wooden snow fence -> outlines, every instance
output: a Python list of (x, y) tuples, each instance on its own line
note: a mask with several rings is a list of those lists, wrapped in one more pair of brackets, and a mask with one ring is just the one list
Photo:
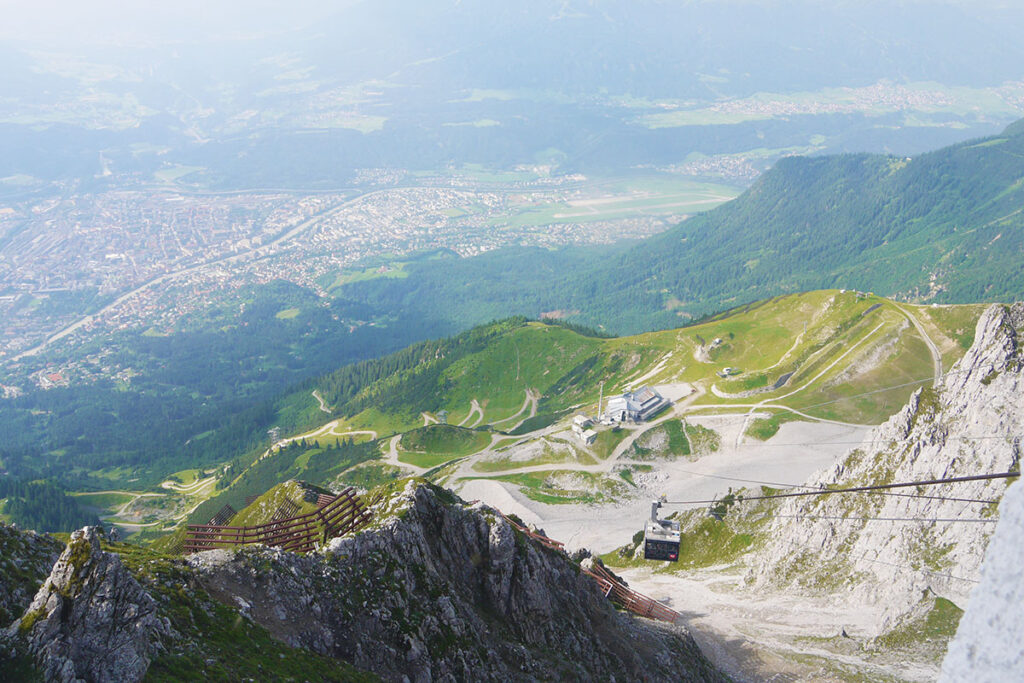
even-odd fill
[(582, 571), (592, 577), (597, 583), (607, 598), (629, 611), (644, 617), (674, 623), (679, 617), (678, 613), (659, 602), (651, 598), (631, 589), (620, 582), (603, 567), (595, 562), (590, 570), (583, 567)]
[[(676, 622), (680, 615), (661, 603), (626, 586), (599, 564), (594, 563), (592, 569), (580, 568), (583, 572), (593, 578), (607, 598), (624, 609), (643, 617), (672, 623)], [(534, 532), (499, 512), (507, 522), (522, 533), (549, 548), (564, 552), (564, 544), (541, 534)]]
[[(314, 511), (306, 514), (278, 519), (278, 514), (270, 523), (247, 527), (236, 527), (212, 524), (202, 525), (189, 525), (182, 549), (186, 554), (207, 550), (241, 545), (260, 544), (295, 552), (310, 552), (320, 543), (363, 527), (371, 517), (371, 513), (366, 509), (350, 487)], [(280, 514), (284, 511), (284, 506), (277, 508)]]

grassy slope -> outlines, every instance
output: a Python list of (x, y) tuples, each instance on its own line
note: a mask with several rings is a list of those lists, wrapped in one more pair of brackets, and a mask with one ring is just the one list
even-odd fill
[(451, 425), (433, 424), (408, 431), (403, 435), (399, 445), (401, 449), (399, 457), (400, 461), (423, 467), (432, 467), (481, 450), (491, 442), (489, 434)]
[(288, 501), (295, 503), (298, 507), (296, 511), (288, 515), (289, 517), (314, 512), (317, 508), (316, 501), (305, 501), (306, 490), (328, 493), (328, 491), (309, 486), (304, 486), (295, 480), (290, 480), (272, 488), (243, 509), (228, 523), (233, 526), (255, 526), (271, 522), (276, 512), (280, 506)]
[[(479, 414), (470, 415), (473, 399), (485, 412), (480, 424), (493, 424), (500, 429), (509, 429), (526, 414), (513, 418), (521, 409), (529, 389), (540, 396), (539, 413), (546, 414), (581, 407), (595, 413), (601, 382), (606, 395), (617, 393), (634, 383), (688, 382), (710, 389), (712, 383), (729, 396), (720, 398), (708, 393), (698, 402), (710, 404), (755, 403), (783, 396), (799, 388), (786, 402), (817, 417), (862, 422), (880, 422), (913, 391), (913, 385), (855, 399), (849, 398), (885, 386), (924, 380), (932, 369), (927, 348), (904, 314), (904, 308), (920, 319), (941, 350), (945, 368), (962, 354), (981, 306), (932, 308), (896, 305), (880, 297), (848, 291), (825, 290), (784, 296), (751, 304), (694, 326), (611, 339), (588, 338), (567, 329), (538, 323), (526, 323), (496, 337), (480, 350), (459, 359), (441, 372), (429, 392), (431, 408), (447, 410), (449, 424), (476, 424)], [(422, 426), (426, 400), (401, 405), (401, 409), (390, 413), (371, 408), (348, 418), (345, 428), (374, 429), (383, 435)], [(787, 386), (751, 397), (735, 398), (742, 392), (771, 385), (788, 373), (794, 373)], [(715, 374), (729, 366), (742, 372), (725, 380)]]
[[(784, 296), (744, 306), (691, 327), (609, 339), (585, 336), (563, 327), (523, 321), (499, 324), (478, 334), (479, 344), (457, 354), (458, 345), (442, 343), (408, 370), (382, 375), (337, 407), (341, 419), (333, 434), (352, 429), (372, 429), (383, 442), (390, 433), (405, 433), (398, 448), (400, 461), (428, 468), (480, 451), (491, 442), (488, 431), (456, 426), (459, 421), (508, 431), (530, 414), (522, 409), (528, 393), (539, 398), (535, 425), (566, 424), (572, 409), (595, 413), (602, 381), (606, 397), (638, 384), (688, 383), (702, 392), (692, 398), (694, 410), (737, 410), (722, 406), (788, 406), (814, 417), (861, 423), (879, 423), (895, 410), (917, 386), (927, 383), (933, 370), (930, 353), (904, 312), (915, 314), (942, 350), (946, 369), (962, 351), (982, 307), (912, 307), (854, 291), (825, 290)], [(205, 505), (194, 518), (211, 516), (225, 501), (240, 509), (243, 496), (259, 493), (290, 477), (322, 484), (343, 477), (349, 468), (378, 457), (386, 447), (381, 443), (356, 444), (357, 451), (328, 451), (309, 437), (307, 450), (284, 450), (232, 474), (237, 479), (227, 492)], [(539, 452), (530, 465), (582, 462), (589, 457)], [(516, 466), (499, 452), (476, 470), (494, 474)], [(591, 451), (605, 458), (615, 446), (613, 434), (604, 432)], [(447, 409), (449, 425), (425, 427), (420, 413), (434, 414)], [(748, 389), (765, 389), (790, 372), (791, 381), (777, 389), (742, 397)], [(692, 449), (678, 429), (672, 454), (685, 455)], [(391, 479), (393, 470), (366, 471), (367, 483)], [(741, 372), (725, 379), (715, 373), (728, 366)], [(350, 405), (365, 408), (346, 417)], [(470, 410), (475, 400), (485, 415)], [(772, 425), (755, 425), (754, 430), (771, 430)], [(715, 396), (712, 385), (729, 397)], [(790, 412), (779, 420), (799, 417)]]
[[(867, 423), (881, 422), (932, 374), (929, 351), (904, 312), (904, 308), (923, 321), (942, 351), (945, 368), (962, 353), (966, 327), (972, 328), (981, 307), (947, 307), (940, 309), (896, 305), (880, 297), (848, 291), (825, 290), (779, 297), (743, 307), (695, 326), (611, 339), (586, 337), (564, 328), (536, 323), (522, 324), (497, 336), (481, 349), (457, 360), (441, 372), (427, 393), (435, 405), (447, 411), (450, 425), (472, 417), (468, 424), (476, 424), (479, 414), (469, 415), (474, 399), (485, 412), (480, 423), (508, 430), (527, 415), (520, 412), (528, 390), (540, 396), (538, 423), (544, 415), (575, 408), (595, 412), (602, 381), (606, 397), (622, 391), (632, 384), (686, 382), (704, 389), (696, 405), (752, 404), (779, 401), (816, 417)], [(390, 413), (371, 408), (349, 417), (339, 429), (377, 429), (381, 434), (417, 429), (424, 425), (414, 398)], [(411, 447), (403, 441), (405, 450), (465, 454), (473, 451), (446, 445)], [(752, 388), (766, 389), (787, 374), (792, 374), (788, 383), (773, 391), (739, 396)], [(725, 379), (715, 374), (726, 367), (738, 368), (741, 373)], [(401, 394), (404, 385), (392, 382), (391, 392)], [(728, 396), (715, 396), (710, 390), (713, 384)], [(367, 388), (370, 392), (392, 380), (386, 379)]]

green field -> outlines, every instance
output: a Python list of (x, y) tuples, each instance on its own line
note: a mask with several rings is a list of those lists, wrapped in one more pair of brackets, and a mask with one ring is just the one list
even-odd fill
[(490, 435), (485, 432), (480, 432), (451, 425), (432, 424), (405, 432), (401, 440), (400, 447), (408, 451), (432, 453), (444, 453), (456, 456), (463, 456), (478, 451), (490, 442)]
[(132, 500), (134, 496), (124, 493), (108, 492), (110, 493), (81, 493), (73, 494), (79, 503), (86, 506), (106, 511), (113, 512), (125, 504)]
[(585, 196), (571, 200), (555, 199), (548, 201), (533, 200), (521, 204), (518, 210), (489, 218), (486, 223), (492, 227), (535, 227), (566, 223), (585, 223), (654, 215), (689, 214), (707, 211), (739, 195), (739, 189), (731, 185), (701, 182), (667, 176), (637, 178), (615, 179), (599, 183), (600, 193), (591, 188)]
[(783, 423), (801, 419), (793, 413), (782, 411), (774, 412), (767, 418), (757, 418), (752, 421), (746, 431), (746, 435), (755, 439), (762, 441), (766, 441), (775, 435)]
[(433, 424), (408, 431), (403, 435), (400, 443), (399, 460), (420, 467), (433, 467), (465, 456), (481, 450), (490, 443), (490, 435), (486, 432), (480, 432), (451, 425)]
[(627, 430), (619, 428), (612, 428), (599, 431), (592, 448), (602, 460), (610, 457), (615, 449), (629, 434)]
[(159, 181), (165, 183), (172, 183), (179, 180), (192, 173), (205, 170), (205, 167), (197, 166), (175, 165), (175, 166), (155, 171), (153, 175)]
[(167, 479), (171, 481), (176, 482), (184, 486), (188, 486), (195, 483), (197, 481), (203, 476), (203, 472), (198, 469), (187, 469), (168, 475)]
[(408, 277), (408, 272), (404, 270), (408, 262), (393, 262), (384, 265), (359, 269), (347, 269), (335, 273), (325, 288), (330, 292), (350, 283), (372, 280), (379, 278), (403, 278)]

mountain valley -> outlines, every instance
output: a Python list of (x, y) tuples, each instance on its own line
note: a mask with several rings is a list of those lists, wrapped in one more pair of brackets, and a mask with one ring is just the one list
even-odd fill
[(575, 681), (1004, 683), (1024, 671), (1024, 495), (1019, 482), (1024, 430), (1024, 7), (1004, 0), (722, 0), (667, 3), (663, 0), (322, 0), (147, 3), (13, 3), (0, 23), (0, 619), (0, 681), (330, 681), (416, 683)]

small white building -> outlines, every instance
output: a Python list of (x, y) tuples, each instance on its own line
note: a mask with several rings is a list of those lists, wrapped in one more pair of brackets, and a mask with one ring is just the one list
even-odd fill
[(582, 441), (589, 446), (596, 438), (596, 432), (590, 428), (594, 422), (588, 416), (584, 415), (577, 415), (573, 418), (572, 425), (572, 432)]
[(593, 424), (592, 420), (587, 415), (577, 415), (573, 418), (572, 425), (572, 430), (578, 434), (582, 434), (582, 432)]

